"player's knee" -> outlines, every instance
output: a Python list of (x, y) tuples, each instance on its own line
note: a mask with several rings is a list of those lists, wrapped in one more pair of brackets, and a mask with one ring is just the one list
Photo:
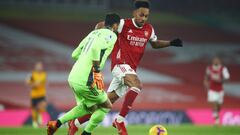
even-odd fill
[(142, 89), (142, 88), (141, 84), (138, 84), (131, 86), (134, 87), (138, 89), (140, 92)]
[(124, 79), (124, 83), (129, 87), (135, 87), (141, 90), (142, 89), (142, 85), (140, 81), (136, 75), (126, 75)]
[(136, 81), (133, 83), (132, 84), (130, 87), (135, 87), (139, 89), (140, 90), (142, 90), (142, 83), (141, 85), (140, 81)]
[(136, 92), (136, 93), (140, 93), (141, 91), (139, 88), (135, 87), (131, 87), (130, 90)]
[(142, 90), (142, 84), (138, 78), (136, 78), (135, 81), (134, 85), (135, 84), (133, 87), (135, 87), (139, 89), (140, 90)]
[(136, 87), (138, 88), (141, 92), (142, 88), (141, 84)]

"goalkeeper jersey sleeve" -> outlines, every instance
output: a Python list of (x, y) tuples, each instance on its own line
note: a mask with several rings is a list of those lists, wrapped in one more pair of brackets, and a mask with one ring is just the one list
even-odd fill
[(99, 61), (100, 63), (100, 70), (102, 70), (104, 66), (106, 61), (112, 50), (117, 39), (117, 37), (115, 33), (108, 29), (97, 29), (99, 30), (95, 30), (88, 34), (88, 36), (84, 38), (77, 48), (73, 51), (72, 56), (76, 61), (74, 65), (73, 66), (68, 78), (68, 81), (76, 83), (83, 85), (89, 84), (92, 80), (92, 71), (93, 61)]

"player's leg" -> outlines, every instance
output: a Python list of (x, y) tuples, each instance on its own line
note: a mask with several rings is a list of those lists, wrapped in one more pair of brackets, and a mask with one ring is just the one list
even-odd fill
[[(92, 115), (93, 114), (88, 114), (86, 115), (85, 115), (69, 122), (68, 124), (69, 126), (68, 135), (75, 135), (75, 134), (78, 130), (78, 128), (75, 123), (79, 123), (82, 124), (90, 120), (90, 119)], [(108, 105), (104, 104), (102, 104), (98, 106), (101, 106), (99, 107), (106, 108), (106, 107), (109, 108)], [(115, 97), (114, 99), (116, 99)], [(109, 96), (109, 93), (108, 94)]]
[(216, 125), (217, 124), (219, 123), (219, 115), (218, 108), (218, 104), (219, 103), (215, 102), (210, 103), (212, 104), (213, 112), (213, 114), (212, 114)]
[[(115, 91), (112, 91), (107, 93), (108, 98), (112, 104), (116, 102), (119, 98), (119, 97), (116, 93)], [(76, 119), (78, 123), (79, 122), (81, 124), (82, 124), (89, 120), (91, 116), (91, 114), (87, 114), (89, 115), (86, 115), (82, 117), (80, 117)], [(111, 84), (112, 84), (111, 82), (110, 86), (111, 88)], [(114, 81), (115, 80), (111, 81), (114, 82)]]
[[(68, 129), (68, 135), (75, 135), (75, 134), (78, 130), (78, 128), (76, 124), (75, 123), (83, 124), (84, 123), (88, 121), (89, 121), (90, 118), (92, 114), (87, 114), (81, 117), (79, 117), (75, 119), (69, 121), (68, 124), (69, 128)], [(76, 97), (78, 96), (74, 93), (75, 98), (77, 102), (77, 104), (80, 104), (82, 99), (79, 99), (79, 97)]]
[(85, 106), (91, 107), (93, 105), (97, 105), (97, 107), (90, 111), (93, 112), (89, 121), (89, 122), (85, 128), (82, 134), (83, 135), (91, 135), (92, 131), (98, 126), (100, 122), (102, 122), (106, 114), (111, 110), (112, 106), (111, 102), (110, 101), (107, 96), (106, 92), (102, 90), (98, 90), (93, 93), (99, 92), (98, 93), (97, 95), (87, 95), (87, 97), (84, 103), (87, 105)]
[(220, 107), (219, 100), (223, 100), (218, 98), (220, 98), (220, 97), (219, 93), (215, 91), (211, 90), (209, 90), (208, 93), (208, 101), (211, 105), (212, 107), (212, 115), (215, 122), (215, 124), (219, 124), (219, 117)]
[[(110, 84), (107, 95), (112, 104), (118, 99), (119, 99), (119, 97), (115, 90), (119, 89), (124, 89), (125, 91), (126, 87), (125, 85), (124, 88), (121, 88), (122, 82), (122, 81), (118, 79), (120, 78), (114, 77)], [(74, 120), (69, 122), (68, 124), (69, 126), (68, 135), (75, 135), (75, 134), (78, 130), (78, 126), (77, 128), (76, 123), (82, 124), (89, 120), (91, 116), (91, 114), (88, 114), (82, 117), (80, 117)], [(122, 95), (124, 95), (123, 93)]]
[(125, 117), (128, 113), (129, 111), (132, 107), (133, 103), (135, 100), (138, 94), (141, 90), (142, 89), (140, 80), (138, 79), (137, 75), (131, 74), (126, 74), (124, 78), (124, 83), (128, 86), (128, 90), (125, 96), (123, 104), (119, 114), (120, 116)]
[(38, 112), (36, 108), (31, 108), (32, 120), (32, 125), (34, 128), (38, 128), (38, 119), (37, 121), (38, 117)]
[(216, 112), (215, 117), (215, 123), (216, 125), (220, 125), (220, 115), (221, 107), (223, 103), (224, 92), (222, 90), (221, 92), (217, 92), (215, 105), (213, 106), (215, 107), (214, 110), (215, 114)]
[[(56, 121), (50, 121), (48, 124), (48, 135), (53, 135), (54, 132), (64, 123), (70, 120), (75, 119), (79, 117), (81, 117), (87, 114), (89, 114), (95, 111), (96, 107), (97, 109), (96, 105), (102, 104), (105, 108), (111, 108), (112, 105), (111, 104), (107, 97), (107, 95), (104, 91), (100, 90), (99, 91), (96, 87), (93, 89), (89, 89), (89, 87), (85, 86), (74, 85), (72, 84), (73, 88), (72, 86), (74, 92), (77, 97), (81, 97), (81, 104), (78, 105), (64, 115)], [(88, 131), (91, 131), (91, 127), (90, 130)], [(106, 103), (106, 104), (103, 103), (107, 102)], [(93, 91), (94, 89), (94, 93)], [(92, 129), (94, 129), (93, 127)]]
[(39, 124), (38, 126), (38, 117), (39, 113), (38, 115), (37, 103), (37, 99), (31, 99), (31, 111), (32, 121), (32, 125), (34, 128), (38, 128)]
[[(117, 92), (113, 91), (112, 92), (108, 92), (108, 94), (107, 92), (108, 98), (112, 104), (116, 102), (117, 100), (118, 98), (119, 100), (119, 96), (115, 93)], [(78, 123), (79, 121), (79, 124), (82, 124), (86, 122), (90, 119), (91, 115), (92, 114), (88, 114), (82, 117), (80, 117), (76, 119)], [(75, 124), (74, 126), (76, 126)]]
[(212, 111), (212, 116), (215, 122), (216, 119), (215, 118), (217, 117), (217, 113), (215, 111), (215, 95), (213, 91), (212, 90), (208, 90), (208, 98), (207, 99), (210, 105), (211, 105)]
[[(91, 114), (88, 114), (82, 117), (79, 117), (79, 118), (75, 119), (69, 121), (68, 124), (69, 128), (68, 126), (68, 135), (75, 135), (75, 134), (78, 130), (78, 128), (75, 124), (75, 122), (79, 122), (77, 120), (80, 118), (83, 118), (81, 119), (86, 120), (84, 122), (88, 121), (90, 118)], [(78, 106), (79, 104), (80, 106), (82, 99), (80, 99), (74, 92), (74, 96)], [(85, 118), (86, 117), (88, 118)]]
[(78, 124), (76, 123), (82, 124), (88, 121), (89, 121), (90, 118), (92, 114), (87, 114), (83, 116), (73, 120), (70, 120), (68, 123), (68, 135), (75, 135), (75, 134), (78, 130), (78, 128), (76, 124)]
[(82, 134), (91, 135), (91, 134), (96, 127), (101, 123), (106, 115), (110, 110), (111, 109), (103, 108), (102, 107), (98, 109), (92, 114), (88, 124), (87, 125), (84, 130)]
[[(112, 80), (108, 89), (108, 97), (112, 104), (113, 103), (120, 97), (124, 96), (125, 92), (126, 94), (127, 87), (124, 83), (123, 78), (124, 77), (126, 72), (123, 72), (128, 70), (122, 70), (120, 66), (115, 66), (112, 72), (113, 76), (113, 80)], [(70, 125), (69, 131), (69, 135), (74, 135), (75, 132), (77, 127), (76, 128), (75, 121), (68, 125)], [(87, 115), (82, 117), (81, 117), (76, 120), (76, 124), (78, 122), (81, 124), (89, 120), (89, 119), (91, 115)], [(132, 72), (133, 70), (133, 74), (135, 74), (134, 70), (131, 69)], [(124, 131), (127, 132), (125, 127), (125, 130), (121, 130), (124, 132)], [(129, 65), (128, 68), (130, 69)]]
[(87, 107), (83, 104), (82, 105), (78, 105), (76, 106), (66, 113), (61, 117), (58, 119), (54, 121), (49, 121), (48, 124), (48, 135), (53, 135), (54, 132), (63, 124), (69, 121), (85, 115), (88, 114), (90, 114), (90, 112)]
[(141, 84), (135, 72), (129, 65), (125, 64), (120, 64), (122, 65), (116, 65), (112, 72), (115, 79), (116, 77), (116, 85), (112, 85), (116, 87), (109, 87), (108, 92), (109, 94), (111, 91), (111, 96), (113, 100), (114, 101), (120, 97), (123, 97), (125, 94), (125, 98), (120, 112), (116, 119), (114, 121), (113, 126), (117, 128), (119, 132), (120, 135), (127, 135), (127, 131), (125, 127), (124, 122), (125, 117), (131, 108), (133, 103), (141, 89)]
[[(75, 135), (75, 134), (78, 130), (78, 128), (75, 123), (78, 123), (82, 124), (88, 121), (89, 121), (90, 117), (91, 119), (92, 114), (88, 114), (82, 117), (76, 118), (78, 119), (73, 120), (68, 123), (69, 128), (68, 131), (68, 135)], [(111, 103), (114, 103), (119, 97), (115, 92), (114, 90), (113, 92), (111, 92), (107, 93), (109, 99)], [(101, 107), (103, 107), (102, 104)]]
[(37, 106), (39, 114), (38, 117), (38, 122), (41, 127), (43, 124), (43, 117), (42, 117), (44, 112), (46, 112), (47, 103), (46, 102), (45, 97), (41, 98)]
[(141, 89), (141, 85), (140, 81), (137, 76), (138, 75), (132, 74), (126, 74), (124, 78), (124, 84), (128, 86), (127, 90), (127, 94), (126, 92), (125, 97), (119, 114), (115, 120), (114, 121), (114, 125), (118, 130), (120, 135), (127, 135), (127, 131), (124, 122), (126, 116), (131, 109), (134, 101), (135, 101), (136, 98)]
[(125, 94), (125, 98), (120, 112), (118, 118), (117, 116), (117, 121), (118, 121), (122, 122), (124, 118), (127, 114), (131, 108), (133, 103), (141, 89), (141, 83), (136, 73), (129, 65), (125, 64), (120, 64), (122, 65), (116, 65), (113, 70), (113, 75), (116, 79), (116, 81), (114, 85), (113, 86), (115, 87), (111, 87), (111, 84), (108, 90), (109, 96), (111, 100), (112, 98), (112, 102), (115, 102), (119, 97), (123, 97)]
[(98, 107), (92, 114), (88, 124), (87, 125), (84, 130), (82, 134), (83, 135), (91, 135), (91, 134), (96, 127), (101, 123), (106, 115), (111, 109), (112, 105), (109, 99), (107, 99), (107, 101), (102, 104), (98, 105)]
[[(89, 88), (85, 86), (80, 86), (75, 84), (69, 83), (72, 89), (76, 99), (77, 105), (78, 106), (76, 106), (66, 113), (61, 117), (57, 120), (53, 121), (49, 121), (47, 125), (48, 127), (48, 135), (53, 135), (56, 130), (63, 124), (69, 121), (85, 115), (92, 113), (88, 110), (90, 109), (85, 105), (84, 101), (85, 99), (80, 95), (84, 95), (91, 94)], [(91, 105), (94, 106), (94, 105), (95, 104)]]

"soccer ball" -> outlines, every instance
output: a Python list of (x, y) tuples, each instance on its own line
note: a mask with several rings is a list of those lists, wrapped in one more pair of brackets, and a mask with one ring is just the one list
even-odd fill
[(152, 127), (149, 131), (149, 135), (167, 135), (167, 131), (165, 127), (161, 125), (156, 125)]

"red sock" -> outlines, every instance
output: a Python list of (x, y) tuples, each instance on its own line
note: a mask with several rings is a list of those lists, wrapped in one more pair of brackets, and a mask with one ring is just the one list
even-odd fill
[(119, 115), (123, 116), (124, 118), (128, 113), (129, 111), (132, 107), (132, 105), (137, 96), (140, 91), (138, 88), (132, 87), (130, 89), (129, 87), (127, 94), (126, 93), (125, 98), (121, 109)]
[(78, 120), (80, 124), (82, 124), (89, 120), (91, 116), (91, 114), (88, 114), (82, 117), (77, 118), (77, 120)]

